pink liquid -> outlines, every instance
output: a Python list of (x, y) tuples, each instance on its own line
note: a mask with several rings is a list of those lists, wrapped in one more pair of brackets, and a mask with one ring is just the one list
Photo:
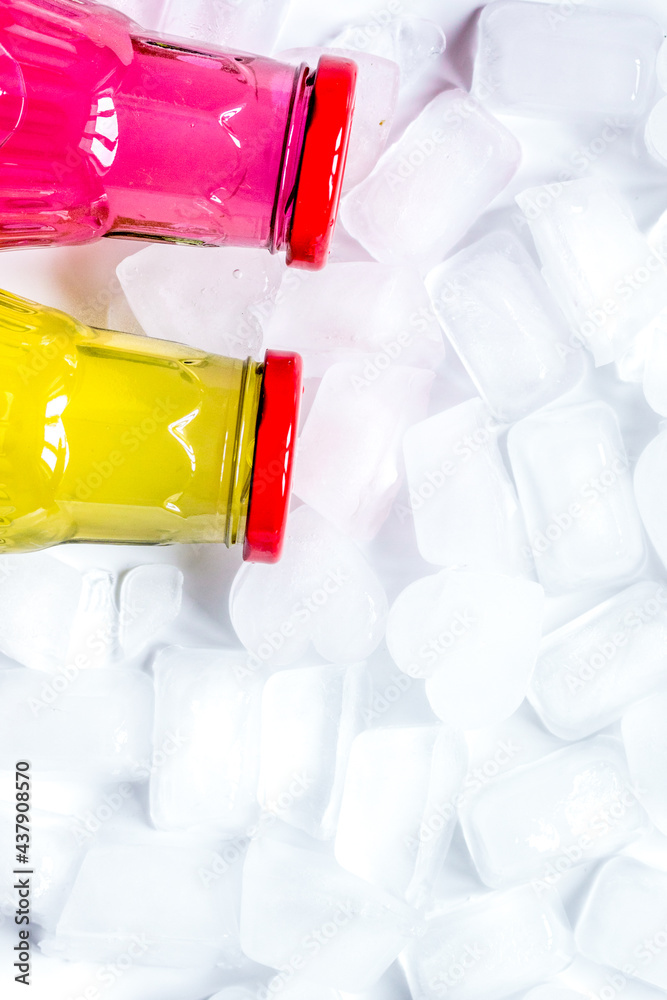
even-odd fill
[(275, 250), (284, 247), (304, 137), (313, 78), (306, 67), (296, 68), (262, 57), (208, 50), (200, 51), (180, 40), (150, 38), (120, 13), (79, 0), (0, 0), (0, 248), (81, 243), (103, 236), (154, 238), (208, 245), (262, 246)]

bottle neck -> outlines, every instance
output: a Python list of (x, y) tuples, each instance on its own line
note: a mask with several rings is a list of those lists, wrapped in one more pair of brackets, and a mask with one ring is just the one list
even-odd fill
[(315, 71), (303, 64), (299, 68), (295, 76), (293, 94), (285, 137), (285, 144), (271, 225), (271, 239), (270, 248), (273, 253), (288, 249), (289, 237), (296, 199), (296, 192), (302, 160), (303, 151), (316, 76)]
[(224, 487), (225, 477), (221, 477), (222, 492), (220, 497), (219, 508), (222, 515), (226, 517), (226, 524), (224, 542), (228, 547), (242, 542), (245, 538), (253, 476), (262, 386), (264, 375), (264, 365), (248, 359), (244, 365), (240, 381), (238, 409), (233, 449), (230, 461), (231, 473), (229, 477), (227, 490)]

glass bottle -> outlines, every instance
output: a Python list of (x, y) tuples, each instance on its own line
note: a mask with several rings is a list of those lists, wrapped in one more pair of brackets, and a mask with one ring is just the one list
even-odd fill
[(263, 363), (223, 358), (174, 343), (86, 327), (62, 313), (0, 291), (0, 553), (31, 551), (66, 542), (107, 542), (137, 544), (200, 542), (244, 543), (244, 557), (251, 561), (275, 562), (279, 557), (286, 527), (301, 389), (301, 359), (295, 354), (268, 352)]
[(203, 246), (235, 245), (287, 251), (288, 264), (317, 269), (326, 262), (340, 197), (353, 110), (357, 66), (348, 60), (324, 56), (316, 68), (283, 64), (269, 58), (221, 50), (170, 37), (148, 34), (122, 13), (86, 0), (0, 0), (0, 248), (88, 243), (102, 236), (172, 241)]

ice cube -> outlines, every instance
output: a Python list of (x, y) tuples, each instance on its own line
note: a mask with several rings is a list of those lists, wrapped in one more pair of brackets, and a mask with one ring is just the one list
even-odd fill
[(274, 988), (269, 989), (266, 985), (258, 983), (251, 983), (227, 987), (213, 996), (209, 1000), (259, 1000), (263, 997), (271, 998), (271, 1000), (343, 1000), (338, 992), (325, 987), (316, 985), (311, 982), (287, 982), (278, 985)]
[(326, 372), (301, 434), (294, 480), (294, 493), (345, 533), (365, 541), (375, 536), (386, 519), (401, 484), (400, 450), (404, 433), (408, 427), (425, 417), (434, 376), (431, 372), (399, 365), (369, 371), (365, 364), (359, 362), (352, 364), (336, 364)]
[(244, 359), (249, 356), (259, 357), (263, 341), (263, 328), (271, 313), (283, 273), (280, 259), (261, 250), (232, 248), (199, 248), (186, 246), (158, 245), (146, 248), (126, 258), (117, 268), (117, 274), (126, 297), (142, 328), (148, 336), (184, 343), (215, 354)]
[(174, 968), (214, 965), (237, 966), (241, 961), (234, 901), (225, 879), (205, 880), (201, 875), (210, 867), (211, 848), (195, 841), (177, 847), (161, 844), (114, 844), (92, 848), (85, 857), (74, 886), (58, 922), (55, 935), (40, 944), (47, 955), (61, 956), (69, 960), (118, 964), (120, 956), (128, 956), (132, 965), (161, 965)]
[(322, 376), (333, 362), (357, 362), (363, 355), (368, 360), (367, 373), (371, 374), (397, 362), (402, 365), (437, 369), (443, 360), (445, 353), (441, 330), (420, 276), (411, 268), (386, 266), (372, 262), (346, 262), (330, 264), (320, 272), (286, 271), (267, 334), (267, 342), (273, 347), (298, 351), (303, 356), (306, 376)]
[(664, 166), (667, 166), (667, 97), (662, 97), (655, 105), (651, 111), (645, 126), (645, 139), (647, 148), (652, 157)]
[[(30, 917), (44, 929), (53, 930), (73, 883), (84, 852), (83, 846), (73, 838), (70, 821), (63, 817), (33, 808), (32, 803), (28, 814), (29, 825), (24, 828), (16, 822), (17, 810), (6, 805), (0, 805), (0, 849), (4, 858), (8, 860), (17, 856), (17, 847), (26, 845), (27, 861), (4, 866), (0, 875), (0, 905), (12, 904), (10, 912), (15, 914), (18, 898), (14, 885), (21, 876), (16, 874), (23, 868), (30, 873)], [(29, 841), (19, 840), (27, 829)], [(21, 783), (21, 776), (16, 781)]]
[(476, 729), (503, 721), (518, 708), (525, 695), (538, 652), (542, 626), (544, 594), (541, 586), (529, 581), (486, 572), (445, 570), (410, 584), (399, 596), (390, 610), (387, 626), (387, 644), (391, 655), (402, 671), (413, 677), (426, 677), (426, 694), (434, 711), (443, 721), (459, 729)]
[(615, 722), (628, 706), (667, 683), (664, 649), (667, 642), (667, 590), (663, 583), (642, 580), (547, 636), (543, 643), (533, 677), (528, 698), (547, 728), (562, 739), (578, 740)]
[(290, 0), (214, 0), (164, 0), (164, 9), (160, 24), (161, 31), (174, 35), (200, 40), (240, 51), (264, 54), (270, 54), (280, 31)]
[(400, 517), (413, 515), (419, 551), (428, 562), (444, 566), (519, 575), (532, 572), (532, 562), (524, 522), (514, 487), (507, 473), (498, 445), (499, 425), (481, 400), (475, 398), (438, 414), (409, 428), (404, 437), (403, 449), (409, 489), (409, 510), (397, 505), (396, 510)]
[(162, 829), (193, 829), (229, 838), (245, 833), (257, 817), (257, 787), (259, 763), (259, 734), (261, 703), (261, 680), (246, 668), (246, 654), (212, 649), (190, 649), (171, 647), (158, 654), (154, 664), (156, 699), (154, 747), (164, 751), (165, 762), (153, 770), (150, 787), (150, 812), (155, 826)]
[(524, 994), (523, 1000), (585, 1000), (586, 994), (581, 993), (567, 988), (556, 982), (537, 986)]
[(517, 768), (487, 785), (464, 806), (461, 819), (467, 843), (482, 880), (492, 888), (503, 888), (530, 881), (539, 889), (555, 885), (562, 876), (576, 867), (613, 853), (641, 835), (648, 828), (648, 819), (633, 790), (621, 742), (607, 737), (598, 737), (566, 748), (526, 766)]
[(293, 512), (288, 525), (285, 549), (281, 562), (274, 566), (244, 564), (235, 579), (230, 597), (230, 612), (233, 625), (241, 641), (251, 653), (251, 663), (258, 668), (263, 664), (282, 666), (294, 663), (312, 647), (327, 660), (337, 663), (351, 663), (363, 660), (373, 652), (384, 634), (387, 611), (387, 599), (379, 580), (357, 547), (314, 511), (304, 505)]
[(484, 7), (479, 23), (479, 44), (475, 67), (475, 88), (483, 88), (492, 106), (506, 114), (554, 119), (603, 119), (631, 123), (645, 115), (650, 106), (656, 83), (655, 62), (663, 37), (660, 26), (647, 17), (601, 10), (584, 4), (536, 3), (514, 0), (500, 0)]
[(164, 9), (170, 0), (106, 0), (105, 6), (114, 8), (133, 20), (146, 29), (159, 31)]
[(503, 892), (487, 894), (428, 921), (426, 933), (407, 953), (406, 962), (412, 995), (428, 1000), (439, 1000), (446, 996), (451, 1000), (497, 1000), (550, 978), (569, 965), (575, 955), (572, 934), (560, 900), (553, 889), (540, 893), (528, 885)]
[(240, 924), (242, 949), (249, 959), (284, 971), (270, 983), (280, 985), (281, 975), (355, 993), (361, 992), (373, 986), (411, 939), (419, 923), (416, 911), (379, 889), (346, 872), (327, 856), (264, 836), (252, 841), (244, 866)]
[(124, 578), (120, 594), (121, 608), (120, 641), (124, 654), (129, 657), (139, 654), (157, 634), (179, 615), (182, 602), (183, 574), (176, 566), (156, 564), (135, 567)]
[(370, 679), (363, 664), (346, 666), (311, 666), (278, 672), (268, 679), (263, 692), (259, 800), (265, 810), (315, 837), (325, 839), (334, 835), (348, 758), (353, 739), (363, 727), (364, 712), (370, 700)]
[(663, 429), (649, 444), (642, 453), (635, 469), (634, 482), (635, 495), (642, 521), (651, 541), (663, 563), (667, 567), (667, 521), (664, 515), (664, 502), (662, 485), (667, 474), (667, 429)]
[(658, 82), (663, 91), (667, 91), (667, 40), (664, 40), (657, 55), (656, 68)]
[(549, 184), (521, 192), (517, 201), (528, 222), (540, 255), (546, 279), (578, 336), (594, 355), (596, 365), (603, 365), (619, 359), (630, 348), (637, 333), (650, 324), (667, 305), (667, 285), (664, 263), (639, 230), (630, 210), (612, 184), (598, 177)]
[(446, 48), (446, 37), (441, 27), (433, 21), (423, 18), (409, 16), (397, 17), (383, 17), (380, 21), (377, 14), (367, 21), (361, 20), (348, 25), (330, 42), (332, 47), (373, 54), (393, 61), (399, 65), (401, 89), (407, 87), (443, 54)]
[(534, 263), (521, 243), (510, 233), (494, 232), (456, 255), (430, 273), (427, 284), (433, 303), (444, 329), (488, 406), (501, 421), (512, 422), (545, 405), (572, 389), (583, 378), (584, 368), (581, 346), (574, 337)]
[(298, 48), (281, 52), (278, 58), (295, 64), (306, 63), (314, 68), (322, 56), (326, 55), (352, 59), (358, 67), (355, 107), (343, 187), (344, 192), (354, 188), (371, 172), (384, 150), (390, 134), (397, 104), (399, 87), (399, 69), (395, 62), (373, 54), (338, 48)]
[(449, 90), (439, 94), (408, 127), (399, 140), (387, 150), (371, 174), (343, 200), (342, 217), (346, 229), (378, 260), (384, 263), (411, 262), (422, 268), (432, 267), (442, 259), (511, 180), (520, 162), (520, 148), (516, 138), (472, 97), (461, 90)]
[(429, 893), (449, 848), (457, 819), (456, 799), (466, 774), (467, 750), (461, 735), (441, 726), (402, 727), (376, 727), (359, 735), (352, 744), (335, 844), (336, 857), (340, 865), (354, 874), (398, 896), (405, 896), (412, 905), (420, 905)]
[(667, 771), (667, 730), (665, 726), (667, 715), (667, 693), (663, 691), (654, 694), (630, 708), (623, 717), (622, 730), (630, 772), (636, 788), (638, 797), (646, 809), (652, 821), (660, 832), (667, 835), (667, 786), (665, 782)]
[(527, 524), (529, 540), (540, 580), (548, 591), (559, 593), (586, 587), (591, 588), (623, 583), (639, 571), (646, 557), (641, 525), (633, 495), (629, 465), (616, 414), (605, 402), (592, 403), (551, 409), (532, 415), (514, 426), (508, 436), (509, 453), (520, 500)]
[(83, 590), (82, 574), (57, 559), (42, 553), (24, 553), (19, 555), (3, 556), (0, 561), (0, 650), (8, 656), (29, 667), (41, 670), (52, 670), (62, 666), (67, 658), (72, 633)]
[(653, 410), (663, 416), (667, 416), (667, 311), (658, 317), (652, 328), (650, 341), (647, 347), (646, 360), (643, 370), (643, 388), (646, 399)]
[(54, 676), (21, 669), (0, 670), (0, 768), (14, 768), (18, 748), (35, 770), (63, 776), (94, 776), (107, 779), (134, 780), (138, 767), (150, 756), (153, 715), (153, 687), (149, 678), (139, 672), (120, 668), (85, 670), (70, 667)]
[(68, 666), (73, 665), (77, 668), (95, 668), (108, 666), (117, 650), (117, 643), (119, 632), (119, 616), (114, 597), (116, 581), (114, 575), (104, 570), (91, 570), (83, 575), (83, 588), (76, 616), (72, 625), (72, 632), (66, 661)]
[(663, 990), (667, 989), (667, 874), (628, 857), (619, 857), (611, 860), (601, 869), (593, 884), (576, 927), (576, 943), (583, 955), (601, 964), (618, 969), (627, 974), (632, 969), (631, 975)]

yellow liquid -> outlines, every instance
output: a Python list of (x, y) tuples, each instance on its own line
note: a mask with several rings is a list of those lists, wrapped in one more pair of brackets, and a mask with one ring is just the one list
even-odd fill
[(88, 328), (62, 314), (0, 291), (0, 551), (29, 551), (68, 541), (163, 544), (201, 541), (234, 544), (245, 536), (263, 367), (253, 362), (221, 358), (174, 343)]

